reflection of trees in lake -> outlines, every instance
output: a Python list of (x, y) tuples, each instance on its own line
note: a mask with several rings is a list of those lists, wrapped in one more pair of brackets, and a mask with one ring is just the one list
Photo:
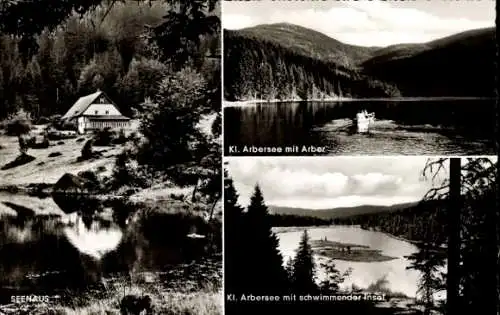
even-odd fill
[[(211, 251), (216, 250), (207, 246), (207, 242), (213, 242), (212, 238), (202, 239), (192, 239), (186, 236), (191, 233), (209, 235), (214, 234), (220, 227), (210, 225), (200, 216), (179, 211), (175, 213), (164, 213), (161, 206), (157, 209), (136, 205), (134, 209), (138, 212), (125, 228), (120, 228), (115, 222), (96, 216), (89, 219), (84, 226), (65, 223), (62, 216), (2, 217), (0, 224), (0, 284), (17, 286), (20, 290), (27, 285), (43, 291), (85, 288), (94, 283), (98, 284), (104, 275), (112, 273), (125, 273), (149, 269), (154, 270), (166, 270), (181, 264), (200, 260), (211, 255)], [(71, 211), (67, 208), (65, 212), (82, 211), (84, 213), (89, 209), (102, 209), (103, 205), (96, 200), (87, 200), (82, 197), (72, 201), (70, 196), (57, 200), (62, 207), (72, 207)], [(28, 274), (38, 275), (32, 279), (26, 279)], [(179, 207), (172, 204), (172, 208)]]

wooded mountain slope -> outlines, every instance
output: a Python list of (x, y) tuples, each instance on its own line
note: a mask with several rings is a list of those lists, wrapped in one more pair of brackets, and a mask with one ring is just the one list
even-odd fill
[(385, 53), (380, 54), (362, 63), (363, 72), (381, 80), (395, 83), (403, 96), (459, 96), (494, 97), (495, 93), (496, 49), (495, 39), (496, 33), (494, 28), (472, 30), (423, 44), (407, 45), (400, 45), (386, 49)]
[(361, 98), (372, 97), (454, 97), (493, 97), (495, 92), (495, 61), (496, 51), (494, 28), (472, 30), (422, 44), (399, 44), (386, 47), (364, 47), (345, 44), (317, 31), (287, 23), (277, 23), (257, 26), (236, 31), (224, 30), (225, 86), (225, 99), (230, 100), (253, 99), (306, 99), (336, 96), (344, 96)]

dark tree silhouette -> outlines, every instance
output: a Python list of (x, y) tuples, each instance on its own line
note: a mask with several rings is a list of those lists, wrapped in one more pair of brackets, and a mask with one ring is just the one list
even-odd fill
[(260, 187), (256, 185), (245, 215), (245, 227), (243, 230), (248, 239), (243, 242), (247, 245), (248, 254), (247, 259), (253, 262), (251, 269), (246, 271), (248, 275), (247, 292), (253, 292), (260, 294), (270, 294), (283, 292), (288, 284), (286, 272), (283, 266), (283, 258), (279, 250), (279, 241), (276, 235), (272, 232), (272, 228), (269, 217), (268, 209), (265, 203)]
[(448, 209), (448, 265), (447, 286), (447, 314), (458, 314), (460, 309), (459, 290), (460, 247), (460, 235), (461, 189), (460, 185), (461, 169), (461, 158), (450, 158), (449, 176), (450, 180), (449, 189), (449, 197), (450, 205)]
[(304, 230), (302, 237), (293, 262), (293, 279), (292, 277), (293, 288), (296, 293), (307, 293), (312, 294), (317, 291), (317, 286), (315, 281), (316, 275), (316, 267), (313, 255), (313, 251), (309, 241), (307, 230)]
[[(447, 231), (448, 241), (448, 260), (447, 288), (448, 294), (447, 311), (473, 312), (480, 308), (492, 314), (498, 310), (498, 278), (492, 275), (498, 274), (499, 265), (497, 253), (499, 252), (498, 237), (499, 219), (496, 208), (498, 162), (494, 162), (488, 158), (469, 158), (465, 159), (444, 159), (430, 160), (423, 171), (432, 174), (434, 179), (449, 164), (449, 177), (440, 185), (429, 192), (426, 197), (447, 200), (449, 205), (446, 210), (454, 213), (448, 213)], [(459, 217), (455, 217), (458, 213), (462, 213)]]
[(333, 259), (331, 259), (326, 262), (322, 263), (321, 266), (325, 271), (327, 277), (321, 282), (320, 287), (321, 290), (326, 293), (335, 293), (339, 292), (340, 288), (340, 284), (344, 282), (346, 278), (348, 278), (352, 272), (352, 268), (349, 268), (343, 273), (338, 270)]
[(420, 300), (424, 307), (424, 315), (430, 315), (433, 310), (439, 310), (439, 307), (436, 307), (434, 299), (434, 294), (445, 289), (445, 279), (446, 273), (439, 269), (445, 266), (446, 253), (440, 250), (436, 250), (436, 244), (428, 242), (422, 242), (417, 245), (419, 249), (416, 253), (406, 257), (411, 262), (407, 269), (413, 269), (418, 271), (421, 273), (418, 285), (418, 293), (420, 296)]
[(188, 61), (196, 62), (196, 58), (205, 57), (200, 55), (200, 50), (201, 38), (214, 35), (220, 30), (220, 20), (215, 11), (216, 7), (217, 1), (213, 0), (167, 0), (166, 2), (170, 4), (170, 8), (165, 17), (165, 22), (153, 28), (153, 39), (160, 49), (163, 59), (171, 63), (174, 69), (180, 70)]
[(226, 292), (232, 294), (240, 294), (245, 292), (245, 272), (244, 267), (249, 266), (248, 262), (244, 260), (246, 258), (244, 254), (246, 250), (244, 242), (244, 234), (242, 234), (243, 222), (243, 210), (245, 209), (238, 204), (238, 200), (239, 196), (233, 184), (233, 180), (229, 176), (225, 169), (224, 186), (224, 243), (225, 261), (224, 268)]

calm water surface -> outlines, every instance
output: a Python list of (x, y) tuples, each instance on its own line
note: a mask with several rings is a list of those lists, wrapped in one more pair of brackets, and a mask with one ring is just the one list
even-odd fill
[[(204, 245), (197, 246), (186, 236), (190, 228), (198, 231), (196, 224), (182, 218), (175, 220), (167, 216), (157, 216), (153, 219), (145, 218), (142, 223), (143, 229), (130, 222), (126, 224), (118, 223), (114, 214), (124, 210), (120, 205), (105, 205), (96, 199), (57, 198), (39, 198), (21, 194), (12, 194), (0, 192), (0, 304), (9, 303), (9, 295), (16, 295), (41, 293), (51, 295), (84, 288), (90, 285), (99, 284), (103, 276), (112, 274), (145, 271), (164, 271), (169, 269), (165, 266), (177, 266), (197, 258)], [(85, 210), (92, 206), (100, 213), (87, 220), (83, 217), (77, 217), (75, 213), (67, 215), (69, 208)], [(160, 236), (159, 230), (165, 231)]]
[[(372, 249), (381, 250), (383, 254), (397, 259), (381, 262), (353, 262), (349, 261), (335, 260), (336, 267), (341, 271), (346, 271), (350, 266), (352, 269), (352, 273), (348, 279), (344, 282), (343, 286), (348, 287), (354, 284), (361, 288), (365, 288), (381, 279), (387, 279), (387, 287), (393, 292), (400, 292), (405, 294), (410, 297), (416, 297), (419, 272), (414, 270), (407, 270), (406, 267), (409, 266), (409, 262), (404, 256), (410, 255), (417, 251), (416, 245), (394, 238), (383, 233), (372, 231), (367, 231), (355, 226), (329, 226), (331, 227), (311, 228), (307, 230), (311, 240), (317, 240), (326, 238), (330, 241), (335, 241), (345, 243), (351, 243), (368, 246)], [(302, 235), (303, 231), (293, 231), (291, 232), (280, 232), (276, 234), (279, 238), (280, 248), (285, 261), (294, 256)], [(316, 256), (317, 263), (323, 260), (322, 256)], [(317, 274), (320, 280), (323, 276), (322, 270)]]
[[(285, 151), (287, 147), (309, 145), (325, 148), (324, 154), (347, 155), (434, 155), (444, 154), (463, 155), (478, 155), (495, 154), (495, 100), (460, 100), (436, 101), (362, 101), (340, 102), (291, 102), (260, 104), (242, 107), (225, 107), (224, 112), (225, 149), (226, 155), (253, 155), (243, 151), (245, 146), (268, 147), (279, 147)], [(369, 134), (358, 134), (352, 127), (352, 120), (358, 111), (364, 109), (375, 113), (376, 121)], [(300, 151), (285, 153), (289, 155), (307, 155)], [(266, 153), (254, 153), (254, 155), (277, 155)], [(230, 151), (230, 146), (236, 149)]]

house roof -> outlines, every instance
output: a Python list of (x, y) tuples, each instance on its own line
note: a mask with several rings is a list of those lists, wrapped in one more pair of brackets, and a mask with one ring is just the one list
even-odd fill
[(62, 118), (63, 119), (69, 119), (80, 116), (82, 114), (87, 110), (90, 105), (92, 105), (95, 100), (99, 97), (104, 94), (105, 97), (115, 106), (116, 106), (103, 91), (98, 91), (96, 92), (79, 98), (75, 103), (66, 113)]

